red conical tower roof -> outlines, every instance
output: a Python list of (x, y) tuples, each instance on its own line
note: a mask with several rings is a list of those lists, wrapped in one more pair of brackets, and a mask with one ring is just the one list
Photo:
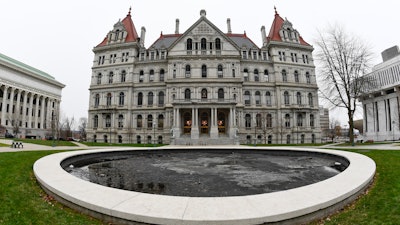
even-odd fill
[[(278, 41), (282, 42), (282, 39), (279, 33), (280, 29), (281, 30), (283, 23), (284, 25), (284, 20), (278, 13), (276, 9), (276, 7), (274, 7), (275, 11), (275, 17), (270, 29), (270, 31), (267, 37), (267, 40), (270, 41)], [(306, 42), (300, 35), (299, 37), (299, 41), (301, 45), (303, 45), (312, 46)]]
[[(121, 22), (123, 25), (127, 33), (127, 35), (125, 41), (126, 42), (136, 42), (139, 37), (134, 24), (131, 17), (131, 7), (127, 15)], [(103, 38), (105, 39), (97, 46), (105, 46), (107, 43), (107, 37)]]

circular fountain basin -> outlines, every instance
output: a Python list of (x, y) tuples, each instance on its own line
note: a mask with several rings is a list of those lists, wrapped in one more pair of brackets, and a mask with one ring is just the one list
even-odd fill
[(184, 147), (170, 146), (162, 149), (175, 149), (191, 151), (198, 149), (232, 150), (283, 151), (288, 154), (299, 152), (313, 154), (330, 154), (346, 160), (349, 164), (345, 170), (327, 179), (314, 183), (282, 191), (235, 196), (215, 197), (204, 197), (176, 196), (153, 194), (117, 189), (95, 184), (72, 175), (63, 169), (72, 159), (93, 157), (93, 154), (109, 154), (113, 152), (130, 152), (137, 149), (124, 149), (90, 150), (58, 153), (39, 159), (34, 165), (34, 172), (37, 179), (45, 191), (66, 205), (103, 219), (119, 223), (144, 224), (234, 224), (290, 223), (300, 223), (326, 216), (355, 199), (368, 185), (372, 181), (376, 167), (374, 161), (363, 155), (345, 151), (296, 148), (256, 148), (239, 146), (193, 147), (189, 149)]

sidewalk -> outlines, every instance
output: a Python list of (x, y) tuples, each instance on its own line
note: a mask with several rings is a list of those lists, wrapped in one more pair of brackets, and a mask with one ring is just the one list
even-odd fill
[(56, 147), (49, 146), (26, 143), (22, 141), (23, 145), (23, 148), (11, 148), (11, 143), (12, 145), (13, 140), (9, 139), (0, 139), (0, 143), (2, 143), (10, 146), (8, 147), (0, 147), (0, 152), (9, 152), (28, 151), (48, 150), (79, 150), (97, 148), (102, 148), (100, 147), (90, 147), (78, 142), (72, 142), (78, 146), (54, 146)]

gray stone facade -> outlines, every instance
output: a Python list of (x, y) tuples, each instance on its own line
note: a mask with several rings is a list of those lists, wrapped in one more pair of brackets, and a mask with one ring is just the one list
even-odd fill
[(144, 47), (146, 29), (142, 26), (140, 38), (132, 21), (130, 12), (122, 21), (117, 22), (101, 43), (93, 49), (94, 55), (90, 88), (88, 135), (88, 141), (123, 143), (165, 143), (189, 145), (256, 143), (317, 143), (321, 141), (321, 133), (316, 79), (312, 53), (313, 47), (303, 40), (299, 33), (288, 20), (283, 20), (276, 11), (269, 35), (266, 35), (265, 26), (261, 27), (262, 47), (258, 47), (245, 33), (241, 34), (232, 33), (229, 18), (227, 22), (227, 33), (222, 31), (206, 18), (206, 12), (202, 9), (199, 19), (183, 33), (179, 33), (179, 22), (177, 18), (175, 34), (163, 34), (148, 48)]
[(16, 60), (2, 54), (0, 54), (0, 108), (1, 116), (0, 121), (2, 128), (1, 136), (8, 134), (21, 138), (45, 138), (45, 136), (52, 136), (57, 128), (58, 124), (61, 96), (61, 92), (65, 85), (57, 81), (53, 77), (46, 73)]

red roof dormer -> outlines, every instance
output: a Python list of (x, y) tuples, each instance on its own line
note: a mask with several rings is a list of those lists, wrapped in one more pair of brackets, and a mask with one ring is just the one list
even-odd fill
[(126, 33), (122, 38), (124, 39), (119, 41), (124, 43), (129, 42), (135, 42), (137, 41), (139, 37), (134, 24), (131, 17), (131, 7), (126, 17), (121, 21), (120, 21), (114, 25), (114, 29), (111, 31), (109, 33), (97, 47), (104, 46), (108, 44), (110, 44), (110, 39), (113, 32), (114, 34), (117, 30), (120, 31), (119, 29), (122, 25), (122, 31), (126, 32)]
[[(288, 41), (286, 37), (282, 37), (281, 35), (284, 34), (283, 31), (286, 28), (283, 26), (288, 26), (291, 31), (295, 33), (293, 40), (294, 40), (300, 44), (310, 46), (300, 35), (297, 31), (292, 28), (291, 24), (287, 19), (285, 20), (280, 16), (276, 9), (276, 7), (274, 7), (275, 11), (275, 16), (269, 33), (267, 37), (267, 42), (273, 41), (284, 42)], [(296, 38), (296, 34), (297, 36), (299, 38)]]

